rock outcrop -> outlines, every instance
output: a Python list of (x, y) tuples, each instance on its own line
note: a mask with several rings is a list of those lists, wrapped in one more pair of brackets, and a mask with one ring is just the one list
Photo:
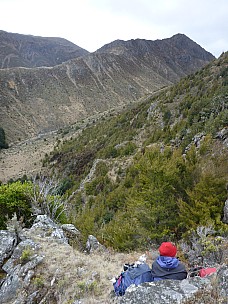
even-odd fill
[(0, 232), (0, 268), (3, 264), (4, 260), (10, 257), (13, 252), (13, 251), (17, 244), (17, 237), (15, 233), (13, 232), (2, 230)]
[(228, 127), (225, 127), (227, 128), (223, 128), (220, 132), (217, 133), (216, 138), (217, 138), (223, 141), (223, 143), (227, 148), (228, 146)]
[(15, 249), (10, 259), (6, 262), (2, 268), (7, 274), (6, 278), (3, 282), (0, 289), (0, 303), (9, 303), (15, 299), (18, 301), (15, 303), (24, 303), (24, 298), (22, 290), (26, 288), (30, 283), (35, 273), (34, 268), (42, 262), (44, 257), (37, 254), (36, 252), (38, 245), (31, 240), (26, 240), (19, 243)]
[(68, 241), (64, 235), (62, 229), (58, 226), (49, 218), (45, 215), (39, 215), (30, 229), (23, 229), (20, 233), (20, 241), (18, 244), (16, 234), (8, 231), (0, 231), (0, 242), (1, 248), (0, 252), (1, 272), (5, 272), (5, 277), (2, 278), (0, 288), (0, 303), (4, 304), (15, 303), (35, 303), (36, 292), (33, 294), (28, 294), (26, 291), (35, 275), (35, 270), (38, 265), (43, 262), (44, 256), (39, 253), (40, 246), (39, 243), (31, 239), (31, 235), (41, 238), (45, 238), (51, 241), (56, 240), (60, 243), (67, 243)]
[(31, 304), (35, 303), (60, 304), (71, 302), (76, 304), (98, 303), (103, 304), (114, 303), (123, 304), (127, 303), (134, 304), (152, 303), (161, 304), (211, 304), (215, 298), (218, 304), (227, 304), (228, 276), (228, 267), (225, 265), (217, 265), (217, 272), (210, 275), (204, 278), (196, 277), (190, 277), (182, 281), (167, 280), (147, 283), (137, 286), (130, 286), (123, 297), (110, 296), (108, 291), (107, 285), (111, 288), (111, 283), (101, 282), (102, 286), (106, 284), (106, 297), (99, 297), (99, 293), (96, 286), (100, 280), (105, 268), (110, 267), (109, 274), (105, 281), (110, 280), (112, 265), (108, 266), (108, 260), (110, 264), (110, 254), (107, 250), (94, 236), (90, 235), (86, 245), (87, 252), (82, 252), (80, 257), (78, 250), (76, 256), (69, 244), (66, 234), (72, 237), (80, 238), (80, 232), (71, 224), (58, 225), (45, 215), (38, 215), (33, 225), (30, 229), (26, 228), (22, 229), (17, 235), (9, 231), (0, 231), (0, 252), (1, 270), (0, 293), (0, 303), (5, 304), (20, 304), (24, 303)]
[(228, 199), (227, 199), (224, 206), (224, 213), (223, 222), (227, 224), (228, 224)]
[(66, 236), (68, 240), (70, 245), (75, 249), (80, 250), (78, 251), (82, 251), (84, 250), (82, 238), (80, 231), (76, 228), (75, 227), (74, 225), (70, 224), (62, 224), (61, 227), (65, 236)]
[(92, 235), (89, 235), (86, 243), (86, 250), (88, 253), (99, 252), (103, 252), (107, 250), (97, 239), (97, 238)]
[[(150, 303), (163, 304), (202, 303), (202, 304), (211, 303), (227, 304), (228, 276), (228, 267), (226, 266), (221, 267), (216, 275), (212, 275), (205, 278), (196, 277), (194, 278), (189, 278), (182, 281), (166, 280), (155, 282), (147, 283), (137, 286), (131, 285), (126, 291), (125, 295), (119, 299), (118, 303), (125, 304), (146, 304)], [(215, 300), (215, 293), (217, 298)]]
[(20, 235), (21, 239), (24, 239), (28, 233), (30, 234), (34, 232), (34, 234), (39, 235), (39, 237), (43, 237), (57, 240), (60, 242), (64, 243), (68, 243), (68, 239), (64, 236), (63, 229), (61, 228), (56, 224), (46, 215), (38, 215), (34, 222), (34, 223), (31, 228), (27, 230), (25, 228), (23, 231), (22, 235)]
[[(59, 294), (58, 287), (66, 272), (70, 272), (67, 268), (72, 263), (72, 259), (75, 260), (71, 270), (73, 272), (72, 276), (75, 277), (74, 271), (78, 276), (78, 282), (72, 282), (76, 287), (79, 286), (79, 295), (81, 288), (94, 288), (96, 281), (100, 279), (100, 275), (88, 266), (88, 270), (84, 267), (82, 262), (77, 262), (77, 258), (72, 251), (72, 247), (76, 248), (76, 252), (83, 251), (82, 255), (87, 256), (96, 252), (100, 254), (105, 252), (108, 253), (106, 249), (94, 236), (90, 235), (85, 248), (83, 248), (81, 238), (81, 233), (71, 224), (56, 225), (47, 215), (38, 215), (30, 229), (26, 228), (22, 229), (17, 234), (9, 231), (0, 231), (0, 260), (1, 264), (0, 297), (0, 304), (42, 303), (39, 301), (46, 301), (46, 303), (63, 303)], [(61, 264), (67, 263), (60, 272), (60, 265), (53, 265), (50, 261), (51, 257), (55, 262), (58, 258)], [(69, 262), (61, 260), (62, 255), (65, 259), (69, 258)], [(85, 281), (81, 281), (87, 272), (88, 272)], [(72, 286), (65, 286), (70, 290)], [(53, 252), (52, 248), (57, 251)], [(36, 269), (40, 267), (39, 271)]]

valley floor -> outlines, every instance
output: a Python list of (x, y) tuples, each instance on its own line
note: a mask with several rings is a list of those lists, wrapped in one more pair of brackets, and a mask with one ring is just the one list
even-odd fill
[(31, 139), (21, 143), (13, 145), (9, 149), (5, 149), (0, 151), (0, 182), (6, 183), (10, 179), (16, 179), (24, 176), (25, 175), (29, 176), (33, 176), (40, 172), (42, 165), (42, 160), (45, 156), (46, 152), (48, 155), (53, 149), (53, 147), (56, 141), (56, 135), (51, 134), (43, 138), (39, 138)]

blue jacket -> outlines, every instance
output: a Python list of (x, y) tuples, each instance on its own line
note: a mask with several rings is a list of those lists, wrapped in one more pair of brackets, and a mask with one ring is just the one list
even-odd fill
[(156, 260), (152, 265), (152, 272), (151, 270), (152, 276), (154, 281), (166, 279), (181, 280), (185, 279), (187, 276), (187, 272), (184, 265), (176, 258), (163, 256), (159, 256)]
[(144, 264), (141, 264), (136, 267), (130, 267), (125, 271), (121, 273), (121, 274), (113, 285), (115, 293), (117, 296), (121, 296), (125, 294), (126, 289), (132, 284), (138, 285), (145, 282), (149, 282), (153, 281), (150, 268), (146, 263), (142, 263)]

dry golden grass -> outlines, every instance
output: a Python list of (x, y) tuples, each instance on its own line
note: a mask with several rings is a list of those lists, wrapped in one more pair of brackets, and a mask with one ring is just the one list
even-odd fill
[(119, 275), (123, 268), (123, 263), (132, 263), (139, 259), (139, 255), (146, 254), (148, 258), (147, 262), (150, 266), (152, 262), (151, 254), (148, 252), (136, 252), (128, 254), (118, 253), (112, 251), (88, 254), (77, 251), (67, 244), (62, 244), (47, 238), (36, 237), (32, 239), (40, 244), (39, 254), (45, 255), (44, 262), (37, 267), (36, 274), (32, 282), (33, 286), (33, 290), (40, 288), (43, 290), (43, 298), (46, 297), (48, 303), (69, 304), (73, 303), (76, 299), (83, 299), (83, 304), (102, 303), (113, 303), (113, 301), (110, 297), (110, 294), (113, 289), (111, 279)]

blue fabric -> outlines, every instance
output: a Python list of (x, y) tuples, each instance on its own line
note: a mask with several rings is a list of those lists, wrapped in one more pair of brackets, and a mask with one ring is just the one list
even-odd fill
[(141, 264), (140, 264), (136, 267), (130, 267), (128, 271), (129, 275), (132, 280), (147, 272), (150, 272), (151, 270), (149, 266), (145, 263)]
[(142, 264), (135, 267), (130, 268), (126, 271), (121, 273), (120, 277), (119, 277), (113, 285), (115, 293), (118, 296), (122, 296), (124, 295), (127, 288), (132, 284), (138, 285), (145, 282), (149, 282), (153, 281), (153, 280), (150, 267), (146, 264)]
[(169, 257), (163, 256), (159, 256), (156, 261), (157, 261), (158, 265), (163, 268), (170, 269), (176, 268), (179, 264), (179, 260), (176, 258)]
[(155, 278), (154, 276), (153, 281), (158, 281), (162, 280), (162, 278), (156, 277)]

